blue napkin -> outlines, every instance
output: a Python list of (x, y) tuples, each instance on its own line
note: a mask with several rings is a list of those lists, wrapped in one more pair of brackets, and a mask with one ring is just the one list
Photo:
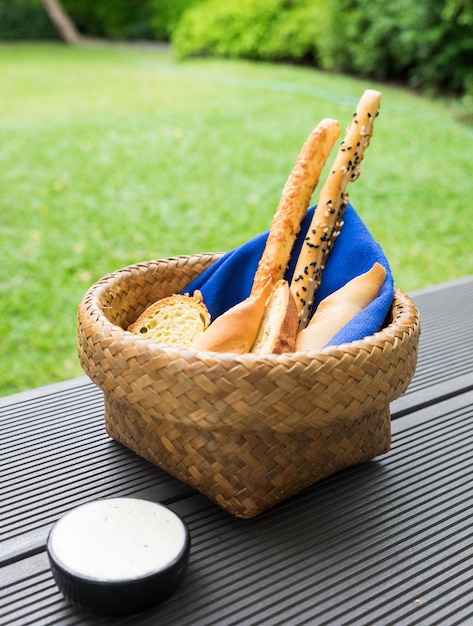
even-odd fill
[[(351, 279), (369, 270), (376, 261), (380, 263), (387, 269), (387, 275), (379, 296), (367, 307), (358, 314), (342, 329), (337, 333), (327, 345), (335, 345), (360, 339), (381, 329), (391, 307), (394, 291), (393, 277), (387, 260), (381, 248), (373, 238), (350, 203), (344, 214), (344, 224), (328, 258), (322, 277), (322, 282), (316, 293), (314, 304), (315, 308), (322, 299), (341, 287)], [(224, 255), (185, 288), (184, 293), (192, 293), (197, 289), (201, 291), (205, 303), (213, 320), (232, 306), (249, 296), (255, 272), (264, 249), (268, 233), (267, 231)], [(292, 253), (292, 257), (285, 278), (290, 282), (297, 259), (315, 207), (311, 207), (304, 219)]]

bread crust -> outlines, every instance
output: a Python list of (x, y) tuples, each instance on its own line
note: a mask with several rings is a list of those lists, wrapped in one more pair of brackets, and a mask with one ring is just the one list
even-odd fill
[(297, 334), (296, 343), (296, 351), (320, 350), (326, 344), (357, 314), (366, 307), (378, 296), (386, 277), (386, 269), (379, 263), (375, 263), (369, 271), (354, 278), (339, 289), (321, 301), (308, 325)]
[(206, 330), (193, 342), (191, 349), (201, 351), (226, 352), (240, 354), (249, 352), (255, 340), (265, 309), (265, 304), (271, 288), (271, 282), (269, 281), (262, 289), (229, 309), (214, 320)]
[(321, 173), (340, 131), (339, 122), (329, 118), (325, 118), (313, 130), (302, 147), (292, 171), (283, 189), (282, 195), (273, 219), (267, 241), (255, 275), (252, 290), (252, 294), (257, 292), (270, 280), (274, 282), (283, 278), (288, 265), (292, 249), (303, 219), (308, 208), (312, 194), (319, 181)]
[(326, 181), (321, 190), (317, 205), (298, 258), (290, 286), (295, 298), (299, 313), (299, 329), (304, 328), (310, 318), (315, 293), (320, 284), (327, 257), (343, 224), (342, 217), (348, 203), (346, 188), (349, 182), (356, 180), (360, 174), (360, 165), (373, 133), (373, 123), (379, 112), (381, 93), (374, 90), (366, 90), (359, 101), (356, 111), (346, 132)]
[(279, 354), (295, 351), (296, 335), (298, 324), (298, 310), (292, 293), (286, 280), (282, 279), (276, 282), (266, 303), (264, 315), (258, 331), (256, 339), (251, 349), (251, 353), (257, 353), (261, 354), (268, 353)]

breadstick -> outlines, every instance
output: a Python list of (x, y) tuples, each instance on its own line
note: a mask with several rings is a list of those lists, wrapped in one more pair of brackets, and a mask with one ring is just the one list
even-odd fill
[(373, 123), (379, 112), (381, 93), (374, 90), (366, 90), (359, 101), (356, 111), (338, 151), (332, 168), (323, 187), (309, 228), (297, 261), (291, 284), (291, 289), (295, 297), (299, 312), (299, 329), (304, 328), (310, 316), (315, 292), (319, 286), (327, 258), (334, 241), (338, 235), (343, 224), (342, 217), (348, 203), (348, 197), (345, 191), (348, 183), (357, 179), (360, 174), (360, 164), (373, 132)]
[(338, 121), (328, 118), (321, 121), (311, 133), (304, 144), (300, 152), (295, 165), (283, 189), (282, 196), (274, 216), (266, 244), (255, 275), (251, 293), (253, 294), (261, 290), (268, 280), (275, 282), (283, 278), (287, 267), (295, 240), (300, 228), (300, 224), (306, 213), (312, 195), (321, 175), (322, 170), (340, 132)]
[(377, 297), (386, 277), (386, 270), (380, 263), (375, 263), (369, 271), (354, 278), (339, 289), (321, 301), (308, 325), (296, 335), (296, 351), (319, 350), (325, 345), (358, 313), (367, 306)]

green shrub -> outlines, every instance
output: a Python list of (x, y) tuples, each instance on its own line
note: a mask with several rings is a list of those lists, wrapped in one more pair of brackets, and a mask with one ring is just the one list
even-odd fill
[(97, 2), (90, 2), (90, 0), (62, 0), (64, 6), (77, 26), (80, 32), (88, 36), (103, 37), (114, 39), (152, 39), (150, 0), (101, 0)]
[(153, 36), (156, 40), (163, 41), (169, 41), (183, 13), (193, 6), (203, 1), (201, 0), (149, 0), (151, 17), (150, 19)]
[(40, 4), (35, 4), (28, 0), (0, 0), (0, 40), (26, 40), (57, 39), (57, 35), (55, 30)]
[(169, 41), (171, 34), (184, 11), (203, 0), (103, 0), (93, 3), (88, 0), (63, 0), (64, 5), (76, 23), (80, 31), (87, 35), (106, 37), (113, 39)]
[(262, 58), (270, 60), (284, 60), (309, 61), (318, 65), (324, 65), (324, 44), (330, 18), (329, 4), (322, 0), (309, 2), (305, 1), (294, 2), (293, 6), (286, 2), (287, 8), (277, 12), (274, 22), (267, 30), (267, 37), (260, 42), (260, 49)]
[(473, 78), (473, 3), (469, 0), (438, 0), (434, 2), (405, 0), (275, 0), (208, 0), (185, 12), (171, 40), (179, 57), (206, 55), (269, 60), (308, 61), (320, 67), (383, 80), (399, 80), (416, 87), (438, 91), (447, 89), (462, 94)]
[[(446, 0), (443, 9), (438, 13), (441, 24), (438, 28), (438, 35), (418, 65), (413, 76), (419, 83), (435, 86), (439, 84), (455, 91), (466, 92), (473, 83), (473, 3), (469, 0)], [(435, 26), (432, 26), (432, 32), (436, 32)]]
[(437, 90), (446, 89), (462, 92), (473, 69), (473, 6), (469, 0), (438, 0), (434, 2), (413, 2), (409, 0), (393, 0), (388, 3), (383, 0), (331, 0), (333, 15), (338, 15), (339, 19), (333, 22), (335, 30), (331, 54), (334, 69), (382, 79), (401, 79), (413, 86)]
[[(62, 0), (63, 6), (79, 30), (83, 35), (91, 37), (130, 40), (149, 40), (168, 41), (182, 14), (189, 8), (203, 1), (201, 0), (102, 0), (95, 2), (88, 0)], [(0, 39), (8, 40), (58, 38), (55, 28), (51, 23), (39, 0), (0, 0)]]
[(208, 0), (183, 14), (171, 40), (179, 57), (206, 55), (227, 57), (270, 60), (313, 60), (318, 58), (318, 40), (325, 30), (328, 17), (327, 3), (323, 0), (226, 0)]

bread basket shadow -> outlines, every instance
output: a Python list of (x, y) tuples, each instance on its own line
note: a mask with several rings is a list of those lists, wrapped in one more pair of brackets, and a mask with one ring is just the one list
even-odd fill
[(229, 512), (241, 518), (252, 517), (338, 470), (376, 457), (390, 450), (391, 434), (389, 404), (406, 390), (415, 371), (420, 330), (418, 311), (408, 296), (396, 289), (390, 317), (381, 331), (360, 341), (329, 348), (319, 353), (295, 353), (269, 356), (219, 354), (164, 347), (124, 330), (147, 306), (161, 298), (181, 291), (221, 255), (203, 254), (156, 260), (127, 267), (102, 278), (89, 289), (80, 303), (78, 315), (78, 347), (81, 364), (85, 372), (104, 392), (106, 429), (110, 436), (179, 479), (192, 486)]

